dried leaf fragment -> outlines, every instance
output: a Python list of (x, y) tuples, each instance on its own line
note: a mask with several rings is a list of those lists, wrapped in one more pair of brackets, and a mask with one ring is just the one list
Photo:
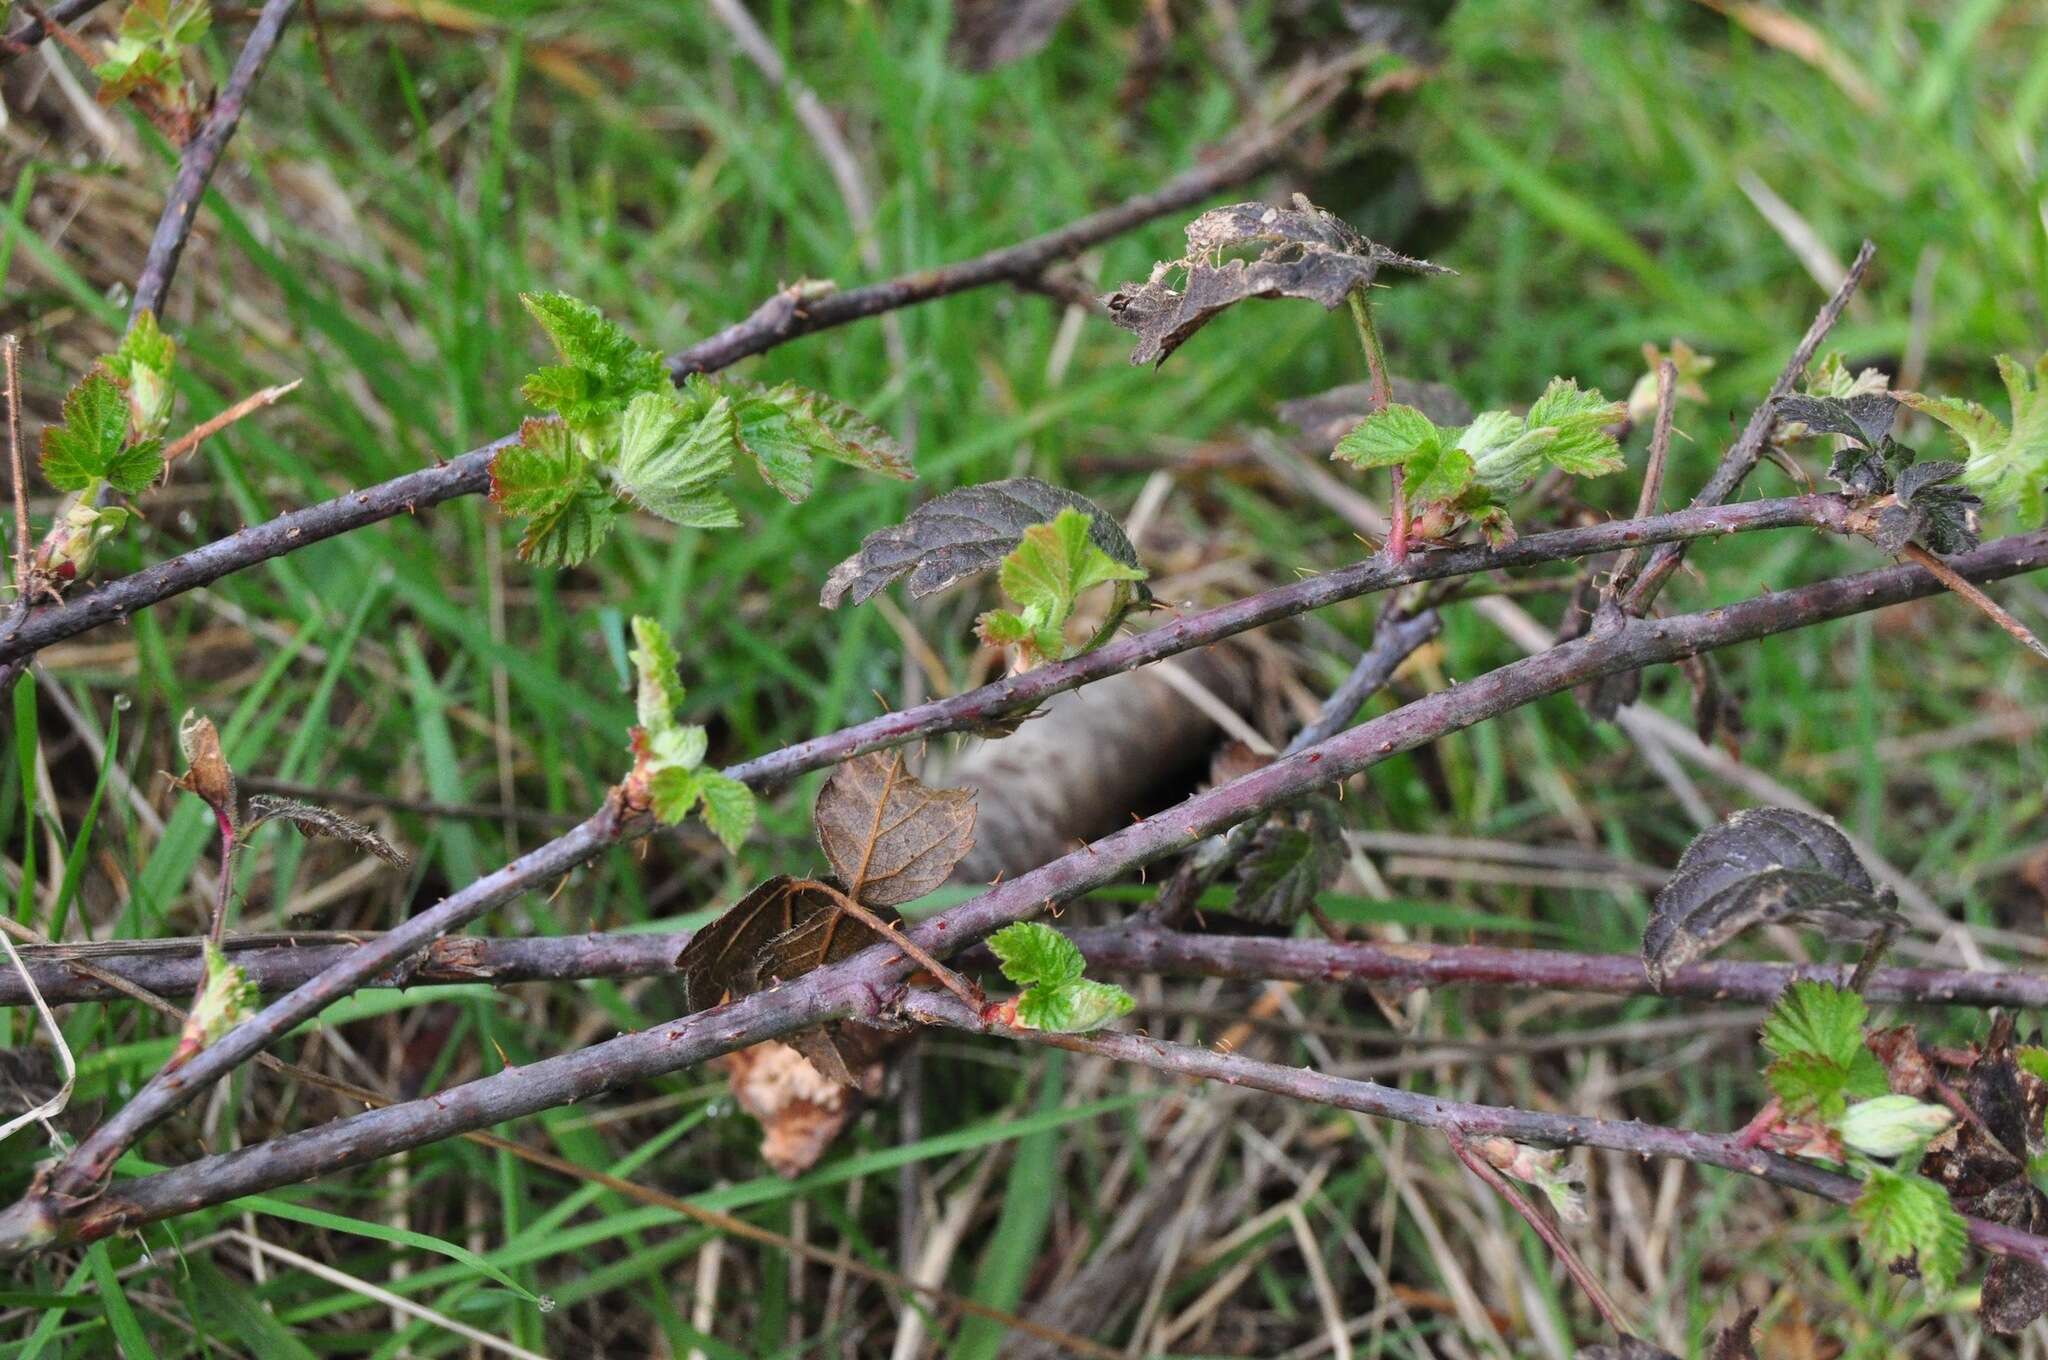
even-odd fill
[(1085, 497), (1027, 476), (961, 488), (922, 504), (900, 524), (869, 533), (857, 552), (832, 569), (819, 601), (827, 609), (837, 608), (849, 595), (859, 605), (895, 581), (907, 576), (909, 593), (917, 598), (943, 590), (968, 576), (994, 569), (1016, 548), (1029, 528), (1053, 520), (1063, 508), (1078, 510), (1091, 516), (1089, 535), (1096, 547), (1130, 568), (1139, 566), (1137, 552), (1114, 518)]
[(738, 1104), (762, 1124), (761, 1154), (777, 1173), (792, 1178), (814, 1167), (858, 1111), (862, 1092), (871, 1096), (879, 1092), (883, 1066), (878, 1061), (865, 1065), (856, 1091), (821, 1074), (797, 1048), (787, 1043), (769, 1040), (713, 1060), (726, 1074)]
[(1892, 907), (1891, 894), (1878, 888), (1845, 836), (1827, 821), (1788, 809), (1764, 808), (1741, 811), (1697, 837), (1682, 857), (1670, 881), (1658, 896), (1643, 936), (1644, 969), (1659, 990), (1670, 971), (1707, 954), (1754, 925), (1793, 922), (1825, 927), (1833, 938), (1864, 940), (1898, 931), (1905, 921)]
[(841, 764), (821, 791), (814, 807), (814, 821), (819, 843), (850, 896), (869, 906), (897, 906), (942, 886), (954, 867), (972, 848), (976, 811), (972, 792), (928, 787), (907, 771), (901, 752), (874, 752)]
[(290, 798), (270, 795), (255, 795), (249, 801), (246, 829), (253, 830), (267, 821), (276, 820), (287, 822), (308, 837), (340, 840), (399, 868), (405, 868), (410, 862), (408, 857), (367, 826), (323, 806)]
[(172, 779), (174, 787), (199, 797), (212, 808), (225, 834), (231, 834), (240, 823), (235, 777), (224, 756), (218, 732), (211, 720), (194, 709), (187, 712), (181, 722), (179, 732), (180, 748), (187, 764), (187, 772)]
[[(1103, 299), (1112, 321), (1139, 336), (1130, 361), (1135, 365), (1159, 363), (1222, 311), (1248, 298), (1302, 298), (1335, 310), (1356, 290), (1370, 285), (1383, 265), (1423, 274), (1453, 272), (1373, 243), (1344, 222), (1297, 194), (1290, 209), (1254, 202), (1214, 209), (1194, 219), (1186, 228), (1188, 252), (1179, 259), (1159, 262), (1145, 284), (1128, 283)], [(1221, 260), (1225, 250), (1259, 247), (1257, 258)], [(1179, 290), (1169, 284), (1177, 272), (1184, 275)]]

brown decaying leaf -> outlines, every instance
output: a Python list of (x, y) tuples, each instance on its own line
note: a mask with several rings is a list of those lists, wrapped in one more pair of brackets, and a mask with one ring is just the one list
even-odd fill
[(1892, 896), (1876, 886), (1845, 836), (1827, 821), (1787, 809), (1763, 808), (1741, 811), (1693, 840), (1668, 883), (1658, 896), (1643, 935), (1644, 970), (1658, 989), (1670, 971), (1708, 953), (1754, 925), (1794, 922), (1826, 927), (1832, 937), (1862, 940), (1896, 932), (1905, 922), (1892, 908)]
[[(2048, 1151), (2048, 1131), (2044, 1131), (2044, 1116), (2048, 1116), (2048, 1084), (2021, 1068), (2016, 1060), (2013, 1018), (2001, 1014), (1960, 1086), (1964, 1103), (1979, 1117), (1974, 1121), (1960, 1121), (1931, 1143), (1919, 1169), (1946, 1190), (1958, 1211), (2033, 1233), (2048, 1231), (2048, 1198), (2029, 1178), (2028, 1164)], [(1998, 1257), (1987, 1267), (1981, 1290), (1979, 1316), (1987, 1328), (2006, 1336), (2022, 1331), (2048, 1312), (2048, 1272), (2016, 1258)]]
[(277, 820), (288, 822), (306, 836), (339, 840), (400, 868), (409, 865), (409, 858), (370, 828), (323, 806), (281, 796), (255, 795), (249, 800), (245, 830), (253, 830), (266, 821)]
[(858, 551), (833, 568), (819, 598), (823, 608), (835, 609), (849, 596), (858, 606), (898, 579), (908, 575), (907, 589), (914, 598), (944, 590), (967, 576), (995, 569), (1017, 546), (1028, 528), (1053, 520), (1062, 509), (1076, 509), (1091, 516), (1090, 537), (1096, 546), (1124, 565), (1139, 566), (1137, 552), (1114, 518), (1086, 497), (1026, 476), (964, 487), (922, 504), (901, 523), (868, 533)]
[[(683, 977), (686, 1011), (695, 1012), (718, 1004), (726, 995), (745, 996), (775, 981), (797, 977), (819, 966), (842, 960), (882, 939), (864, 923), (844, 913), (827, 893), (804, 881), (780, 875), (760, 885), (727, 912), (691, 937), (675, 962)], [(858, 1085), (865, 1066), (878, 1058), (884, 1046), (880, 1033), (866, 1026), (839, 1024), (784, 1036), (783, 1042), (804, 1055), (822, 1078), (845, 1085)], [(886, 918), (894, 915), (884, 907), (878, 913)]]
[(849, 895), (867, 906), (896, 906), (927, 894), (945, 883), (953, 868), (972, 848), (976, 812), (973, 795), (963, 790), (929, 788), (907, 771), (901, 752), (875, 752), (844, 762), (822, 789), (813, 810), (818, 840)]
[(224, 757), (218, 732), (211, 720), (193, 709), (184, 716), (179, 729), (179, 743), (187, 765), (187, 772), (171, 780), (174, 786), (201, 798), (212, 808), (225, 834), (230, 834), (239, 824), (235, 776)]
[[(1296, 194), (1291, 209), (1253, 202), (1211, 210), (1194, 219), (1186, 228), (1188, 251), (1182, 258), (1157, 263), (1145, 284), (1128, 283), (1103, 299), (1112, 321), (1139, 336), (1130, 361), (1134, 364), (1159, 363), (1222, 311), (1249, 298), (1302, 298), (1335, 310), (1354, 292), (1371, 284), (1382, 266), (1422, 273), (1453, 272), (1374, 244), (1344, 222)], [(1226, 250), (1261, 247), (1257, 258), (1220, 260)], [(1184, 276), (1178, 291), (1168, 283), (1178, 272)]]
[(725, 1071), (738, 1104), (762, 1124), (761, 1154), (771, 1167), (784, 1177), (794, 1177), (813, 1168), (858, 1110), (862, 1095), (878, 1094), (884, 1069), (878, 1061), (863, 1064), (858, 1082), (838, 1082), (817, 1071), (798, 1048), (784, 1042), (766, 1041), (715, 1059), (714, 1064)]
[(1753, 1332), (1760, 1310), (1753, 1307), (1743, 1311), (1720, 1335), (1711, 1354), (1711, 1360), (1759, 1360), (1753, 1341)]

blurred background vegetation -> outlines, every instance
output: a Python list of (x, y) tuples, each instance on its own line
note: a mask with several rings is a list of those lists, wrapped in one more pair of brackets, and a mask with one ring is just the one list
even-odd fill
[[(515, 296), (536, 287), (576, 293), (664, 349), (707, 336), (794, 278), (868, 280), (989, 250), (1156, 186), (1230, 135), (1294, 64), (1396, 36), (1360, 73), (1422, 78), (1303, 133), (1297, 161), (1239, 197), (1305, 192), (1379, 239), (1459, 272), (1390, 288), (1378, 308), (1395, 372), (1449, 382), (1477, 404), (1527, 402), (1554, 373), (1624, 396), (1644, 369), (1642, 345), (1682, 339), (1715, 359), (1704, 403), (1685, 408), (1668, 501), (1689, 497), (1867, 235), (1878, 261), (1832, 344), (1912, 386), (1997, 400), (1992, 355), (2040, 351), (2048, 264), (2048, 12), (2015, 0), (1723, 3), (1484, 0), (1404, 11), (1288, 0), (1081, 0), (1040, 53), (979, 73), (949, 55), (947, 4), (756, 1), (752, 13), (845, 130), (877, 199), (866, 252), (813, 140), (701, 4), (323, 4), (324, 54), (299, 23), (258, 89), (167, 307), (193, 417), (273, 381), (304, 385), (179, 468), (102, 575), (173, 555), (236, 526), (475, 447), (517, 425), (517, 382), (543, 351)], [(237, 928), (381, 928), (593, 808), (625, 756), (624, 619), (652, 612), (678, 635), (692, 712), (731, 761), (987, 675), (970, 637), (975, 591), (905, 608), (818, 609), (822, 578), (866, 533), (944, 488), (1028, 471), (1125, 513), (1155, 472), (1169, 477), (1151, 548), (1182, 599), (1221, 599), (1358, 557), (1345, 520), (1244, 454), (1281, 401), (1363, 377), (1345, 322), (1302, 304), (1238, 308), (1153, 372), (1129, 366), (1127, 336), (1047, 296), (993, 288), (898, 313), (901, 355), (867, 322), (787, 344), (741, 371), (826, 390), (914, 440), (922, 480), (908, 488), (834, 467), (802, 507), (743, 481), (744, 531), (706, 534), (640, 522), (577, 572), (531, 570), (488, 505), (467, 499), (288, 557), (45, 653), (0, 780), (0, 821), (24, 920), (98, 938), (191, 934), (211, 824), (158, 780), (188, 706), (215, 716), (242, 771), (385, 799), (495, 807), (482, 817), (372, 808), (417, 860), (403, 876), (277, 837), (252, 868)], [(806, 1179), (773, 1177), (717, 1077), (693, 1073), (510, 1130), (556, 1152), (901, 1271), (945, 1228), (947, 1288), (1027, 1313), (1075, 1278), (1154, 1299), (1147, 1333), (1104, 1323), (1101, 1340), (1162, 1354), (1314, 1354), (1330, 1345), (1305, 1244), (1358, 1327), (1352, 1355), (1571, 1355), (1595, 1324), (1536, 1241), (1427, 1139), (959, 1041), (939, 1041)], [(482, 1343), (217, 1235), (251, 1231), (512, 1345), (547, 1354), (889, 1355), (913, 1307), (897, 1295), (458, 1142), (274, 1197), (354, 1219), (353, 1228), (237, 1206), (20, 1270), (0, 1298), (0, 1356), (110, 1353), (124, 1306), (159, 1354), (450, 1355)], [(1940, 599), (1760, 644), (1722, 658), (1723, 683), (1743, 700), (1742, 761), (1842, 819), (1969, 928), (2039, 934), (2048, 893), (2042, 674), (1980, 617)], [(1583, 1250), (1631, 1315), (1681, 1353), (1743, 1303), (1763, 1306), (1768, 1356), (1966, 1354), (1968, 1292), (1943, 1302), (1859, 1268), (1845, 1216), (1715, 1175), (1598, 1159)], [(1671, 1025), (1675, 1004), (1441, 994), (1399, 1036), (1366, 995), (1307, 995), (1268, 1057), (1356, 1066), (1422, 1047), (1395, 1079), (1472, 1097), (1734, 1128), (1761, 1099), (1749, 1019)], [(0, 328), (25, 335), (32, 429), (113, 340), (169, 178), (169, 152), (139, 119), (95, 106), (68, 56), (12, 63), (0, 154)], [(1375, 769), (1347, 803), (1360, 829), (1597, 852), (1622, 868), (1669, 867), (1695, 827), (1671, 778), (1564, 697)], [(297, 1043), (300, 1060), (410, 1095), (672, 1015), (675, 987), (595, 985), (365, 993)], [(1642, 879), (1466, 873), (1453, 843), (1431, 866), (1379, 861), (1392, 893), (1346, 883), (1346, 919), (1409, 936), (1631, 951), (1648, 903)], [(809, 785), (764, 804), (764, 828), (736, 861), (688, 839), (608, 860), (489, 922), (500, 933), (692, 925), (769, 873), (809, 866)], [(1702, 545), (1666, 598), (1686, 609), (1873, 563), (1869, 549), (1788, 533)], [(164, 1022), (125, 1004), (68, 1010), (81, 1119), (122, 1099), (169, 1051)], [(163, 1162), (338, 1114), (323, 1094), (245, 1075), (229, 1098), (145, 1145)], [(1194, 1232), (1170, 1268), (1120, 1278), (1110, 1267), (1149, 1185), (1242, 1212)], [(1312, 697), (1342, 675), (1374, 614), (1360, 601), (1283, 640), (1293, 684)], [(1444, 638), (1396, 686), (1409, 697), (1518, 654), (1486, 621), (1453, 609)], [(1141, 1021), (1208, 1039), (1245, 1011), (1254, 988), (1150, 987)], [(1102, 291), (1181, 251), (1172, 218), (1085, 255), (1074, 276)], [(996, 1355), (1000, 1331), (937, 1312), (923, 1354)], [(1676, 777), (1716, 812), (1758, 801), (1758, 786), (1695, 770)], [(555, 1303), (547, 1312), (430, 1245), (469, 1247)], [(206, 52), (217, 84), (246, 24), (224, 8)], [(1494, 1054), (1455, 1045), (1578, 1032), (1594, 1039)], [(2021, 581), (1999, 594), (2040, 629), (2048, 595)], [(0, 1152), (11, 1184), (45, 1151), (25, 1132)], [(1588, 490), (1592, 510), (1627, 510), (1633, 477)], [(1648, 702), (1682, 716), (1685, 687), (1657, 675)], [(1756, 495), (1797, 486), (1766, 464)], [(45, 792), (25, 817), (25, 768)]]

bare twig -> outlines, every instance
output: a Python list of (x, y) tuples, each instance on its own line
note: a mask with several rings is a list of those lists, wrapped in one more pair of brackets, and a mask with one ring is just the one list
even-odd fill
[(26, 611), (31, 597), (31, 572), (33, 545), (28, 508), (26, 462), (22, 447), (20, 428), (19, 340), (11, 334), (0, 340), (0, 368), (4, 368), (6, 416), (14, 507), (16, 542), (16, 614)]
[(866, 906), (830, 883), (816, 879), (804, 879), (791, 886), (794, 891), (815, 890), (830, 898), (842, 912), (863, 924), (880, 939), (888, 940), (909, 959), (916, 963), (965, 1004), (979, 1008), (985, 1001), (978, 988), (973, 987), (894, 926), (882, 919)]
[[(1767, 1004), (1796, 979), (1822, 980), (1846, 986), (1854, 966), (1731, 961), (1700, 962), (1673, 971), (1660, 992), (1650, 986), (1638, 956), (1492, 946), (1319, 940), (1181, 932), (1136, 924), (1069, 931), (1093, 970), (1109, 973), (1275, 980), (1332, 985), (1368, 983), (1396, 988), (1476, 987)], [(379, 989), (464, 982), (497, 985), (671, 976), (688, 932), (612, 932), (554, 937), (448, 936), (361, 984)], [(30, 975), (51, 1004), (69, 1004), (143, 993), (169, 997), (191, 992), (204, 973), (200, 937), (33, 945), (22, 950)], [(1871, 1002), (1972, 1007), (2048, 1008), (2048, 974), (2015, 971), (1878, 968), (1861, 990)], [(222, 946), (264, 995), (276, 995), (301, 985), (376, 938), (375, 934), (311, 931), (228, 936)], [(29, 996), (18, 979), (0, 975), (0, 1007), (26, 1004)], [(977, 952), (963, 960), (966, 967), (983, 967), (993, 962)]]
[(202, 198), (226, 146), (234, 134), (250, 92), (288, 22), (298, 0), (267, 0), (202, 128), (183, 151), (174, 184), (154, 233), (129, 312), (131, 324), (145, 310), (159, 315), (197, 215)]
[(167, 465), (195, 449), (206, 439), (236, 423), (258, 410), (271, 405), (297, 388), (304, 379), (295, 379), (288, 383), (264, 388), (220, 412), (165, 446), (163, 456)]
[(68, 24), (85, 15), (98, 6), (103, 0), (57, 0), (40, 16), (30, 18), (0, 38), (0, 65), (38, 45), (51, 35), (44, 18), (60, 25)]
[[(1547, 1145), (1585, 1146), (1710, 1166), (1757, 1178), (1838, 1203), (1848, 1203), (1860, 1192), (1861, 1182), (1745, 1144), (1739, 1137), (1582, 1116), (1476, 1104), (1254, 1060), (1243, 1056), (1122, 1033), (1075, 1035), (1001, 1028), (937, 993), (916, 992), (906, 995), (900, 1009), (911, 1019), (1089, 1054), (1193, 1079), (1223, 1083), (1470, 1137), (1495, 1137)], [(2048, 1238), (1978, 1219), (1967, 1219), (1971, 1238), (1982, 1249), (2048, 1267)]]
[[(274, 1186), (296, 1182), (697, 1064), (720, 1053), (848, 1015), (877, 1018), (911, 966), (888, 944), (731, 1004), (437, 1093), (120, 1185), (103, 1184), (113, 1161), (137, 1136), (275, 1038), (387, 964), (535, 881), (566, 870), (626, 832), (601, 816), (563, 840), (523, 858), (353, 955), (372, 961), (367, 969), (339, 964), (230, 1032), (171, 1078), (157, 1077), (22, 1201), (0, 1213), (0, 1250), (20, 1251), (67, 1236), (95, 1236)], [(1422, 699), (1206, 793), (989, 890), (909, 932), (920, 945), (941, 956), (1228, 827), (1410, 749), (1605, 674), (1662, 662), (1919, 598), (1943, 587), (1918, 567), (1896, 567), (1755, 598), (1699, 614), (1630, 622), (1612, 633), (1580, 639)], [(1953, 559), (1950, 565), (1971, 578), (2003, 577), (2048, 566), (2048, 531), (2010, 538)], [(1987, 1244), (2023, 1251), (2038, 1239), (1988, 1227)], [(1754, 1150), (1740, 1150), (1738, 1170), (1761, 1165)], [(1470, 1126), (1471, 1131), (1514, 1135), (1511, 1129)], [(1400, 1092), (1401, 1098), (1436, 1105), (1435, 1098)]]
[[(1675, 411), (1676, 365), (1667, 357), (1660, 363), (1657, 373), (1657, 406), (1647, 465), (1635, 517), (1642, 518), (1657, 512), (1668, 461)], [(1603, 597), (1611, 602), (1630, 587), (1640, 553), (1640, 549), (1631, 549), (1617, 562)]]
[(1480, 1151), (1474, 1150), (1460, 1129), (1448, 1130), (1448, 1141), (1461, 1162), (1513, 1208), (1557, 1258), (1609, 1327), (1624, 1337), (1633, 1336), (1633, 1330), (1598, 1280), (1590, 1271), (1553, 1222), (1539, 1212), (1517, 1188)]
[(1909, 542), (1900, 551), (1900, 556), (1919, 565), (1932, 574), (1949, 589), (1995, 622), (2001, 629), (2042, 660), (2048, 660), (2048, 647), (2023, 623), (1979, 588), (1953, 571), (1940, 557), (1916, 543)]

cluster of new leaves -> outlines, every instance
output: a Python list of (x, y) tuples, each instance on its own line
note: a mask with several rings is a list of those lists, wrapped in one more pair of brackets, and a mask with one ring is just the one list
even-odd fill
[(100, 362), (65, 395), (61, 422), (42, 431), (40, 465), (48, 484), (67, 495), (36, 554), (33, 568), (40, 583), (54, 588), (89, 573), (102, 544), (136, 518), (129, 508), (102, 503), (110, 492), (138, 496), (161, 474), (164, 464), (162, 433), (171, 409), (176, 344), (161, 332), (151, 312), (142, 312), (117, 350)]
[(1069, 645), (1065, 629), (1083, 593), (1099, 585), (1116, 583), (1117, 594), (1109, 609), (1110, 622), (1081, 651), (1098, 644), (1131, 607), (1133, 597), (1128, 587), (1146, 577), (1144, 569), (1115, 560), (1091, 539), (1092, 515), (1067, 507), (1050, 522), (1027, 527), (1018, 545), (1001, 561), (998, 578), (1004, 592), (1018, 609), (988, 611), (977, 620), (977, 635), (993, 646), (1014, 648), (1022, 664), (1063, 659), (1078, 650)]
[(1975, 548), (1979, 540), (1975, 516), (1983, 500), (1962, 483), (1969, 477), (1965, 463), (1951, 461), (1917, 462), (1917, 452), (1892, 437), (1900, 399), (1882, 388), (1882, 376), (1869, 371), (1851, 380), (1838, 361), (1825, 365), (1805, 393), (1780, 398), (1775, 415), (1807, 436), (1836, 435), (1842, 441), (1827, 470), (1831, 479), (1861, 501), (1872, 541), (1888, 553), (1899, 553), (1913, 540), (1943, 554)]
[(1643, 959), (1650, 982), (1661, 990), (1668, 973), (1712, 951), (1756, 925), (1799, 923), (1824, 928), (1833, 938), (1886, 941), (1904, 925), (1890, 893), (1878, 887), (1847, 838), (1827, 820), (1789, 809), (1767, 807), (1741, 811), (1702, 833), (1688, 846), (1669, 882), (1657, 897), (1643, 935)]
[(1132, 1011), (1135, 1002), (1121, 987), (1084, 978), (1085, 960), (1079, 949), (1063, 934), (1040, 922), (1016, 922), (990, 935), (988, 945), (1007, 979), (1025, 990), (998, 1009), (1001, 1019), (1014, 1027), (1061, 1033), (1091, 1032)]
[(1999, 355), (1996, 362), (2009, 397), (2012, 420), (2009, 427), (1981, 404), (1962, 399), (1902, 392), (1898, 400), (1946, 425), (1969, 451), (1961, 477), (1992, 506), (2014, 508), (2026, 523), (2038, 523), (2048, 516), (2048, 354), (2038, 360), (2032, 372), (2010, 356)]
[[(1001, 586), (1018, 608), (984, 613), (978, 621), (979, 636), (994, 645), (1014, 647), (1024, 662), (1063, 658), (1106, 641), (1130, 610), (1149, 600), (1135, 548), (1113, 518), (1084, 497), (1032, 478), (1015, 478), (958, 489), (919, 506), (903, 523), (869, 533), (856, 553), (831, 570), (820, 603), (834, 609), (849, 597), (858, 605), (905, 576), (909, 593), (918, 598), (946, 589), (966, 577), (997, 567)], [(1083, 591), (1111, 582), (1116, 586), (1103, 623), (1079, 649), (1067, 642), (1065, 628)]]
[[(409, 863), (406, 856), (366, 826), (323, 806), (299, 800), (258, 795), (241, 805), (235, 774), (226, 758), (217, 729), (210, 719), (193, 709), (181, 721), (178, 739), (187, 770), (171, 780), (173, 787), (199, 798), (213, 812), (222, 841), (222, 879), (231, 883), (235, 859), (253, 832), (273, 820), (287, 823), (309, 837), (336, 839), (400, 868)], [(205, 945), (203, 980), (168, 1065), (179, 1066), (253, 1012), (258, 993), (243, 968), (230, 962), (214, 938)]]
[[(1251, 298), (1302, 298), (1334, 310), (1371, 283), (1383, 266), (1432, 275), (1452, 272), (1375, 244), (1344, 222), (1296, 194), (1290, 209), (1252, 202), (1211, 210), (1194, 219), (1186, 228), (1188, 250), (1183, 257), (1157, 263), (1146, 283), (1127, 283), (1103, 300), (1113, 322), (1139, 336), (1130, 362), (1159, 364), (1198, 330), (1233, 305)], [(1233, 250), (1252, 250), (1252, 258), (1223, 258)]]
[[(884, 940), (867, 918), (888, 924), (899, 906), (939, 888), (972, 846), (976, 809), (970, 792), (928, 787), (909, 773), (899, 752), (865, 754), (841, 765), (823, 787), (813, 808), (814, 831), (833, 873), (824, 879), (772, 878), (693, 936), (676, 959), (688, 1009), (695, 1012), (843, 959)], [(843, 1024), (784, 1037), (824, 1076), (851, 1086), (877, 1042), (871, 1029)]]
[(593, 306), (560, 293), (522, 295), (523, 304), (549, 337), (562, 361), (530, 373), (520, 388), (525, 400), (551, 416), (525, 420), (517, 443), (505, 446), (492, 460), (492, 499), (506, 513), (526, 520), (520, 556), (543, 565), (576, 565), (597, 551), (626, 507), (637, 507), (681, 527), (730, 528), (739, 524), (738, 511), (719, 487), (737, 457), (750, 458), (768, 484), (791, 501), (802, 501), (812, 490), (815, 458), (826, 458), (907, 480), (915, 476), (907, 457), (889, 436), (853, 409), (789, 384), (771, 388), (694, 376), (679, 391), (670, 384), (658, 353), (640, 346)]
[(1418, 408), (1397, 403), (1369, 415), (1337, 443), (1333, 456), (1362, 468), (1401, 467), (1405, 472), (1405, 493), (1415, 516), (1414, 533), (1424, 539), (1441, 538), (1468, 520), (1496, 539), (1513, 536), (1506, 501), (1548, 466), (1577, 476), (1597, 476), (1619, 470), (1626, 464), (1609, 427), (1619, 424), (1627, 413), (1623, 403), (1606, 401), (1597, 390), (1581, 390), (1573, 380), (1557, 377), (1523, 417), (1504, 411), (1483, 412), (1459, 429), (1440, 426)]
[(1658, 408), (1659, 370), (1665, 361), (1671, 362), (1675, 371), (1674, 398), (1701, 404), (1709, 398), (1701, 379), (1715, 367), (1715, 358), (1697, 352), (1682, 339), (1674, 339), (1668, 353), (1648, 341), (1641, 346), (1646, 369), (1632, 387), (1626, 402), (1627, 419), (1632, 426), (1646, 426), (1654, 420)]
[(755, 800), (747, 786), (704, 764), (709, 739), (703, 726), (683, 723), (677, 718), (686, 692), (678, 677), (680, 660), (666, 632), (651, 617), (637, 616), (631, 621), (636, 644), (630, 656), (636, 672), (636, 712), (638, 720), (630, 741), (636, 764), (628, 781), (633, 800), (647, 807), (664, 824), (675, 825), (696, 811), (728, 850), (736, 851), (756, 822)]
[(131, 98), (141, 103), (165, 132), (181, 144), (188, 139), (203, 103), (184, 75), (183, 58), (209, 31), (212, 17), (208, 0), (133, 0), (119, 21), (116, 40), (94, 73), (100, 83), (96, 98), (105, 105)]
[(1761, 1039), (1774, 1058), (1765, 1073), (1777, 1106), (1764, 1137), (1781, 1150), (1848, 1164), (1861, 1175), (1865, 1186), (1850, 1210), (1861, 1228), (1863, 1245), (1879, 1264), (1911, 1263), (1933, 1292), (1942, 1293), (1954, 1284), (1964, 1262), (1968, 1229), (1942, 1186), (1915, 1171), (1922, 1148), (1949, 1129), (1955, 1116), (1946, 1108), (1891, 1089), (1894, 1081), (1867, 1041), (1867, 1006), (1858, 994), (1820, 982), (1797, 982), (1786, 991), (1765, 1021)]

